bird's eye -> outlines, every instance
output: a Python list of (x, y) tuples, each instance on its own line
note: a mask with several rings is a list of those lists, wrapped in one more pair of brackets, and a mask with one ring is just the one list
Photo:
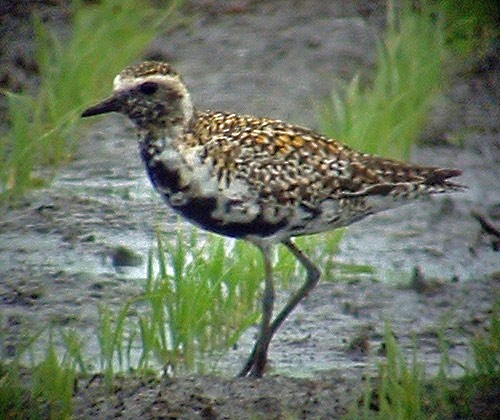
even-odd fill
[(143, 82), (139, 87), (140, 91), (145, 94), (148, 95), (150, 95), (154, 93), (158, 90), (158, 84), (154, 82)]

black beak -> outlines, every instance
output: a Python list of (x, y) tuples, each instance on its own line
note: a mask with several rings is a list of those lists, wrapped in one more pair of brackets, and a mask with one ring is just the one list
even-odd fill
[(107, 98), (101, 102), (86, 109), (81, 115), (81, 117), (88, 117), (102, 114), (112, 112), (121, 112), (121, 102), (119, 97), (115, 96), (110, 96), (112, 97)]

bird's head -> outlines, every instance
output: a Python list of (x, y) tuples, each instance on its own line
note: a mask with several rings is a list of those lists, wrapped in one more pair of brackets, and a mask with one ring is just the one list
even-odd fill
[(167, 63), (147, 61), (134, 66), (127, 67), (115, 77), (113, 85), (113, 94), (99, 103), (88, 108), (82, 114), (82, 118), (112, 112), (124, 113), (141, 129), (150, 130), (169, 129), (187, 124), (193, 115), (193, 109), (190, 96), (179, 74)]

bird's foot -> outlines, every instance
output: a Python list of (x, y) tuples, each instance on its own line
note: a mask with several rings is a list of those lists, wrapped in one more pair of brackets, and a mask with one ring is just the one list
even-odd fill
[(249, 377), (260, 378), (263, 376), (267, 362), (267, 351), (262, 349), (259, 342), (257, 342), (253, 350), (243, 368), (238, 375), (238, 377)]

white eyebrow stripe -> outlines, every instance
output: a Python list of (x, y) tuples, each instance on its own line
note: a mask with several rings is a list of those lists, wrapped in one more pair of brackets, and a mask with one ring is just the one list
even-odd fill
[(113, 82), (113, 87), (114, 91), (129, 89), (138, 86), (146, 81), (150, 81), (155, 82), (166, 84), (169, 82), (174, 83), (178, 85), (182, 84), (178, 77), (175, 77), (163, 75), (153, 75), (134, 77), (122, 77), (121, 75), (117, 75)]

